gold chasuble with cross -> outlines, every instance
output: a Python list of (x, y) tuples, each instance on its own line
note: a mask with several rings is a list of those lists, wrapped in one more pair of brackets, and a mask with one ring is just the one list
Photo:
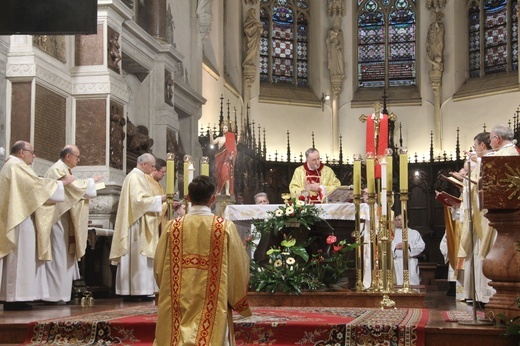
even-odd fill
[[(25, 162), (14, 156), (10, 156), (0, 172), (0, 202), (2, 206), (0, 209), (0, 258), (3, 258), (15, 249), (15, 227), (30, 216), (47, 201), (54, 193), (58, 187), (58, 182), (55, 180), (40, 178)], [(42, 260), (50, 260), (51, 255), (50, 248), (50, 230), (52, 225), (51, 215), (47, 215), (47, 220), (37, 219), (34, 220), (37, 228), (38, 258)]]
[(251, 315), (247, 297), (247, 291), (249, 276), (249, 258), (235, 226), (232, 222), (211, 214), (196, 215), (191, 213), (177, 218), (170, 223), (167, 231), (162, 234), (157, 248), (154, 265), (154, 273), (159, 289), (158, 314), (155, 345), (234, 345), (234, 333), (231, 308), (246, 317)]
[(325, 190), (320, 190), (319, 192), (311, 191), (309, 193), (309, 201), (315, 203), (320, 203), (327, 194), (329, 194), (342, 184), (335, 175), (334, 171), (329, 167), (321, 163), (318, 169), (314, 170), (310, 169), (306, 162), (303, 165), (296, 168), (289, 186), (290, 192), (293, 198), (297, 198), (302, 195), (302, 192), (306, 190), (306, 185), (313, 183), (319, 183)]

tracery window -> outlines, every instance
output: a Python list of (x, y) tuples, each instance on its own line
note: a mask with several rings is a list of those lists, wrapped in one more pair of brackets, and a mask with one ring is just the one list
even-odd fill
[(468, 6), (469, 70), (469, 78), (479, 78), (488, 75), (503, 72), (509, 72), (518, 70), (518, 20), (516, 8), (519, 0), (469, 0)]
[(260, 82), (283, 83), (304, 86), (308, 86), (309, 52), (308, 45), (309, 23), (309, 0), (260, 0), (260, 20), (263, 25), (263, 31), (260, 43)]
[(361, 88), (413, 86), (417, 85), (416, 70), (416, 0), (357, 0), (357, 54), (357, 85)]

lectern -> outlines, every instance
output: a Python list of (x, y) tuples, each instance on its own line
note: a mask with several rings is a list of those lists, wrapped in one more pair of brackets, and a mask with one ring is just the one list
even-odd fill
[(520, 295), (520, 254), (517, 250), (517, 243), (520, 239), (520, 156), (515, 156), (482, 157), (481, 180), (482, 184), (481, 207), (488, 210), (485, 216), (490, 221), (490, 225), (497, 230), (497, 239), (483, 263), (483, 273), (487, 278), (492, 280), (491, 284), (497, 291), (486, 306), (485, 311), (493, 311), (495, 315), (499, 313), (503, 313), (510, 318), (520, 315), (520, 310), (515, 302)]

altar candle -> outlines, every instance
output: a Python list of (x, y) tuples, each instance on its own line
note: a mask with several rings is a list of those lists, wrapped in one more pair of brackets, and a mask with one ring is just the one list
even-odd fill
[(201, 160), (201, 175), (208, 176), (209, 176), (209, 161), (208, 163), (209, 158), (207, 156), (203, 156)]
[(361, 159), (359, 154), (354, 156), (353, 176), (354, 186), (354, 195), (360, 195), (361, 193)]
[(374, 163), (374, 158), (372, 157), (368, 157), (368, 155), (366, 160), (367, 180), (367, 191), (370, 195), (371, 193), (375, 193), (375, 184)]
[(190, 160), (188, 167), (188, 185), (192, 182), (194, 175), (194, 166), (192, 162)]
[(387, 191), (392, 192), (393, 186), (392, 187), (392, 182), (393, 176), (392, 178), (393, 162), (393, 157), (391, 154), (387, 156), (387, 161), (386, 159), (387, 164), (386, 171)]
[(184, 178), (184, 196), (186, 196), (188, 195), (189, 175), (189, 165), (191, 161), (191, 156), (189, 155), (185, 155), (184, 158), (183, 170)]
[(387, 165), (386, 160), (386, 156), (385, 158), (384, 156), (380, 162), (381, 172), (381, 192), (380, 196), (381, 202), (381, 207), (382, 215), (385, 216), (387, 215), (387, 200), (386, 189), (387, 183), (386, 178), (387, 180), (386, 171), (387, 167), (385, 166)]
[(167, 156), (167, 162), (166, 183), (166, 194), (169, 195), (173, 195), (174, 193), (174, 158), (172, 153), (168, 153)]
[(406, 148), (401, 148), (400, 151), (400, 190), (408, 191), (408, 156)]

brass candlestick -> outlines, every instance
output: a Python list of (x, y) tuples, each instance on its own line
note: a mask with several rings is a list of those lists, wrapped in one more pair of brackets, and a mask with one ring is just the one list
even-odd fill
[(371, 264), (371, 284), (369, 288), (364, 291), (371, 292), (377, 292), (379, 289), (378, 270), (379, 266), (379, 262), (377, 252), (376, 222), (375, 221), (376, 216), (375, 211), (375, 203), (376, 199), (375, 197), (375, 193), (368, 193), (368, 200), (370, 216), (370, 246), (372, 263)]
[(415, 291), (410, 288), (409, 275), (409, 270), (408, 231), (408, 225), (407, 208), (408, 194), (408, 190), (401, 190), (400, 194), (402, 217), (402, 240), (403, 262), (403, 287), (398, 292), (405, 293), (415, 293)]
[(355, 235), (356, 243), (360, 245), (356, 249), (356, 284), (353, 290), (360, 291), (364, 290), (362, 279), (362, 267), (363, 263), (362, 259), (361, 236), (361, 229), (360, 212), (361, 194), (354, 194), (355, 214)]

